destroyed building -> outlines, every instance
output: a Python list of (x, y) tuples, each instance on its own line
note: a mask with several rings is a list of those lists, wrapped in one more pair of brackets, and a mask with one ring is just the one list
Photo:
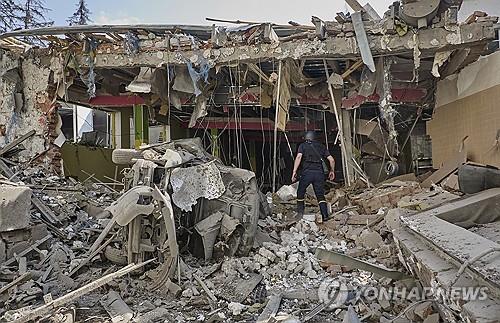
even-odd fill
[[(0, 34), (0, 173), (0, 320), (25, 322), (43, 319), (58, 322), (102, 321), (121, 322), (253, 321), (264, 322), (498, 322), (500, 315), (500, 190), (500, 113), (496, 107), (499, 83), (498, 18), (478, 10), (460, 20), (461, 0), (404, 0), (394, 2), (385, 13), (377, 13), (370, 5), (348, 0), (352, 13), (339, 13), (334, 17), (313, 17), (311, 25), (210, 20), (212, 26), (154, 25), (46, 27)], [(327, 198), (334, 219), (316, 224), (317, 202), (308, 198), (308, 212), (302, 220), (294, 217), (296, 189), (290, 182), (293, 160), (304, 131), (315, 130), (336, 160), (336, 183), (330, 182)], [(24, 39), (35, 36), (43, 46), (29, 46)], [(402, 297), (404, 291), (419, 291)]]

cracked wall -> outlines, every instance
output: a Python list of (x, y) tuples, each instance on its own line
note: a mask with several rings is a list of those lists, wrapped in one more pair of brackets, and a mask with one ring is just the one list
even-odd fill
[(35, 157), (46, 163), (52, 163), (52, 170), (60, 170), (58, 151), (52, 144), (59, 121), (56, 105), (53, 101), (55, 88), (51, 88), (51, 68), (38, 56), (27, 55), (22, 58), (14, 52), (0, 51), (0, 89), (1, 93), (0, 104), (0, 123), (6, 127), (5, 143), (11, 142), (16, 138), (25, 134), (32, 130), (36, 131), (35, 135), (23, 142), (24, 150), (18, 154), (20, 161), (27, 161)]

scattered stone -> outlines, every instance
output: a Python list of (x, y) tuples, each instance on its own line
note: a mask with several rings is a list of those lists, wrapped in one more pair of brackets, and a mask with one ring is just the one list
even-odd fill
[(270, 262), (274, 262), (275, 258), (276, 260), (276, 255), (274, 253), (263, 247), (262, 246), (259, 250), (259, 254), (264, 257), (268, 259)]
[(228, 309), (231, 311), (233, 316), (236, 316), (241, 314), (247, 307), (248, 306), (238, 303), (234, 302), (230, 302), (228, 305)]
[(423, 320), (424, 320), (430, 315), (434, 312), (432, 306), (432, 302), (428, 301), (430, 302), (426, 302), (416, 305), (413, 310), (414, 313)]
[(303, 216), (303, 220), (305, 221), (314, 223), (316, 220), (316, 214), (304, 214)]

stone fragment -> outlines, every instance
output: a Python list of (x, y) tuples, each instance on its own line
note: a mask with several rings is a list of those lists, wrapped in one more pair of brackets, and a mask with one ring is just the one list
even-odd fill
[(342, 267), (339, 265), (331, 265), (325, 270), (328, 272), (334, 274), (338, 274), (342, 273)]
[(304, 221), (311, 222), (315, 222), (316, 218), (316, 214), (304, 214), (303, 219)]
[(281, 261), (282, 261), (286, 260), (286, 256), (287, 256), (286, 252), (282, 251), (278, 251), (275, 253), (277, 257), (279, 257)]
[(310, 269), (307, 273), (307, 276), (312, 279), (314, 279), (318, 278), (318, 276), (317, 272), (311, 269), (311, 271)]
[(276, 193), (280, 199), (280, 200), (286, 202), (295, 199), (297, 196), (297, 189), (293, 186), (289, 185), (285, 185), (281, 187)]
[(244, 305), (240, 303), (234, 302), (232, 302), (228, 304), (228, 309), (231, 311), (233, 316), (239, 315), (245, 310), (247, 306)]
[(428, 316), (427, 317), (423, 322), (424, 323), (439, 323), (440, 319), (440, 317), (438, 313), (435, 313)]
[(376, 232), (371, 230), (366, 230), (361, 233), (360, 240), (361, 245), (364, 247), (371, 250), (377, 249), (379, 246), (383, 241), (383, 240), (379, 233)]
[(304, 271), (304, 266), (301, 264), (297, 265), (293, 270), (294, 274), (296, 274), (300, 273)]
[(259, 250), (259, 254), (264, 257), (268, 259), (270, 262), (274, 262), (275, 258), (276, 260), (276, 255), (274, 253), (263, 247), (262, 246)]
[(391, 250), (390, 245), (382, 245), (377, 249), (372, 252), (372, 254), (373, 256), (381, 259), (385, 259), (390, 257), (391, 255)]
[(423, 320), (427, 318), (427, 316), (428, 316), (433, 313), (432, 304), (432, 302), (426, 302), (416, 305), (413, 311), (415, 314)]
[(29, 224), (32, 191), (29, 187), (20, 186), (0, 185), (0, 232), (12, 231), (27, 228)]
[(382, 297), (379, 297), (378, 301), (380, 305), (384, 311), (389, 311), (391, 309), (391, 305), (389, 301), (382, 295)]
[(299, 258), (299, 255), (297, 254), (293, 254), (289, 256), (288, 260), (291, 264), (292, 263), (298, 262)]
[(191, 288), (188, 288), (184, 290), (181, 295), (183, 296), (181, 297), (187, 298), (191, 298), (193, 296), (193, 292)]
[(268, 266), (269, 264), (269, 259), (259, 254), (256, 254), (254, 257), (255, 261), (257, 261), (260, 265), (264, 266)]
[(168, 278), (166, 285), (167, 288), (169, 292), (173, 294), (176, 297), (181, 293), (182, 289), (180, 286), (173, 282), (169, 279)]

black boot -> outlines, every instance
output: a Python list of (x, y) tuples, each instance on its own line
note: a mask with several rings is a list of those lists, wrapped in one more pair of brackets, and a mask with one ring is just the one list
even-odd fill
[(320, 201), (319, 204), (320, 210), (322, 217), (323, 222), (327, 221), (329, 218), (328, 208), (327, 205), (326, 201)]
[(297, 202), (297, 218), (298, 220), (302, 219), (303, 216), (305, 211), (305, 202), (302, 198), (302, 200), (298, 199)]

